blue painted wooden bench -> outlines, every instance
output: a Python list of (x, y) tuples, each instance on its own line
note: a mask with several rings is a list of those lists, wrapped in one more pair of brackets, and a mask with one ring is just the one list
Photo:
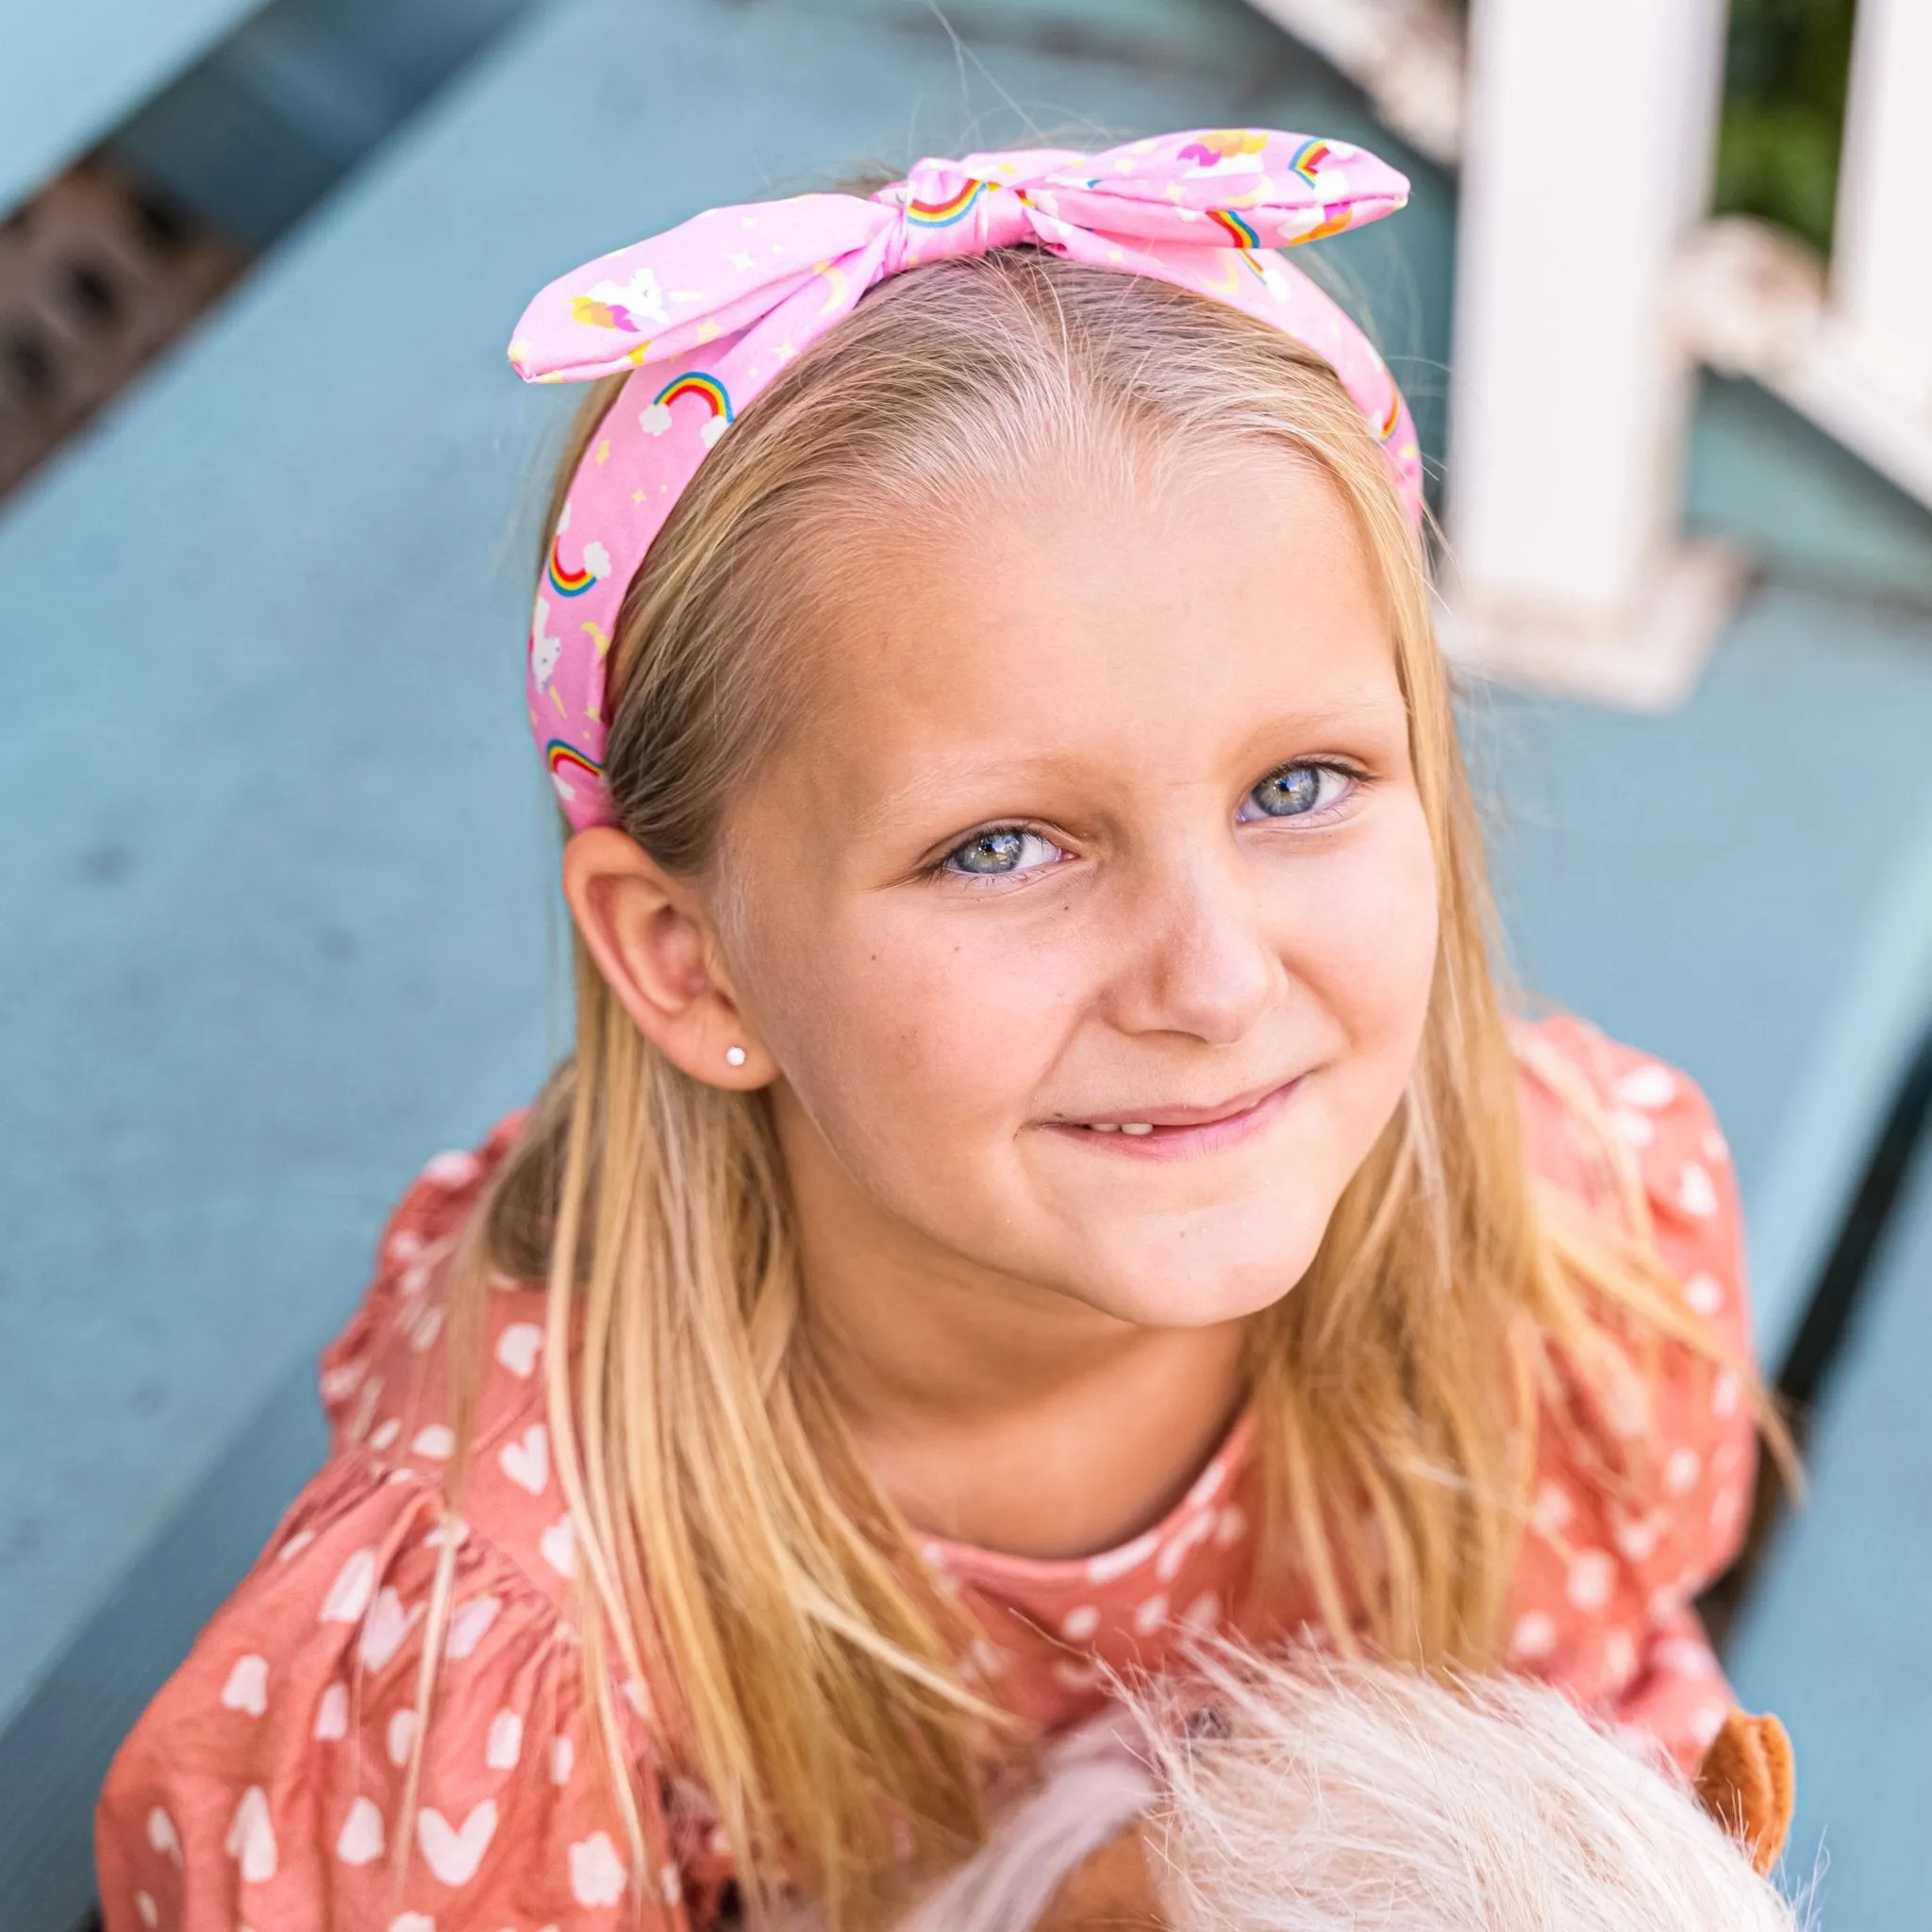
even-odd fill
[[(811, 186), (848, 165), (1025, 132), (910, 0), (745, 9), (702, 0), (583, 0), (532, 20), (299, 234), (174, 359), (0, 517), (0, 608), (27, 650), (0, 772), (0, 821), (36, 830), (0, 845), (0, 1214), (11, 1236), (0, 1308), (0, 1884), (9, 1925), (65, 1932), (88, 1893), (87, 1805), (112, 1744), (246, 1561), (320, 1450), (308, 1364), (358, 1295), (380, 1214), (428, 1152), (467, 1141), (531, 1091), (567, 1038), (548, 800), (522, 733), (517, 665), (536, 533), (525, 511), (568, 405), (510, 379), (501, 346), (527, 292), (563, 267), (714, 199)], [(1932, 775), (1916, 751), (1932, 708), (1932, 626), (1774, 588), (1742, 618), (1690, 710), (1657, 722), (1502, 696), (1479, 703), (1474, 734), (1512, 822), (1502, 845), (1513, 938), (1533, 984), (1685, 1064), (1709, 1087), (1731, 1131), (1760, 1249), (1767, 1350), (1791, 1334), (1810, 1265), (1932, 974), (1908, 913)], [(1234, 0), (1168, 6), (1056, 0), (1088, 35), (1084, 59), (1040, 51), (1042, 9), (984, 0), (985, 58), (1003, 87), (1056, 131), (1076, 118), (1120, 131), (1251, 117), (1375, 140), (1352, 94), (1284, 51)], [(1386, 318), (1385, 338), (1439, 358), (1446, 327), (1451, 194), (1424, 173), (1415, 213), (1336, 250)]]
[(66, 0), (57, 8), (28, 0), (0, 0), (0, 208), (3, 215), (184, 70), (260, 4), (260, 0)]
[(1923, 1150), (1910, 1193), (1890, 1231), (1865, 1298), (1832, 1375), (1811, 1447), (1811, 1493), (1807, 1510), (1785, 1528), (1738, 1631), (1730, 1659), (1742, 1697), (1780, 1713), (1792, 1733), (1798, 1762), (1798, 1816), (1788, 1860), (1794, 1874), (1818, 1875), (1820, 1924), (1852, 1932), (1926, 1922), (1923, 1852), (1932, 1799), (1926, 1740), (1932, 1734), (1932, 1432), (1925, 1424), (1926, 1389), (1932, 1385), (1932, 1146)]

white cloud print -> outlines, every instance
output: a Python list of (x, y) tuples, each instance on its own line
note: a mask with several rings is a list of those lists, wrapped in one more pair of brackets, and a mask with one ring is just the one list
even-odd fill
[(624, 308), (634, 320), (644, 319), (660, 328), (666, 325), (668, 319), (661, 290), (655, 275), (648, 267), (639, 267), (624, 284), (608, 279), (596, 283), (589, 291), (592, 299), (614, 308)]
[(600, 581), (609, 576), (612, 566), (608, 550), (600, 541), (592, 541), (584, 545), (582, 554), (583, 567)]
[[(670, 402), (658, 400), (640, 412), (639, 423), (643, 432), (654, 438), (660, 438), (674, 427), (675, 419)], [(714, 447), (729, 425), (729, 418), (721, 412), (709, 415), (698, 425), (701, 440), (708, 450)]]

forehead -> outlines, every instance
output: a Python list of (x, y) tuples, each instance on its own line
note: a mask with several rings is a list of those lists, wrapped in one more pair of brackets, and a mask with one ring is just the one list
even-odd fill
[(1255, 448), (1138, 475), (1047, 469), (998, 508), (858, 541), (817, 630), (808, 729), (799, 735), (818, 789), (836, 789), (852, 807), (924, 773), (985, 768), (990, 761), (1133, 760), (1149, 774), (1238, 752), (1242, 739), (1293, 724), (1343, 730), (1401, 720), (1403, 708), (1391, 633), (1374, 572), (1340, 491), (1317, 466), (1284, 450)]

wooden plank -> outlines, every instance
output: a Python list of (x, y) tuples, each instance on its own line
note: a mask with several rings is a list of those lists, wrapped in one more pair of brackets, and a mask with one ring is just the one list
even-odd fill
[(1851, 1929), (1924, 1923), (1924, 1828), (1932, 1812), (1932, 1764), (1924, 1744), (1932, 1724), (1932, 1674), (1926, 1668), (1927, 1605), (1932, 1603), (1932, 1433), (1924, 1424), (1925, 1390), (1932, 1379), (1932, 1142), (1922, 1147), (1911, 1201), (1896, 1222), (1857, 1322), (1825, 1391), (1822, 1418), (1811, 1441), (1811, 1491), (1799, 1515), (1786, 1525), (1754, 1601), (1747, 1606), (1728, 1659), (1740, 1694), (1750, 1706), (1777, 1710), (1792, 1733), (1797, 1761), (1798, 1815), (1789, 1858), (1791, 1876), (1801, 1881), (1822, 1867), (1819, 1923)]
[(0, 209), (1, 214), (25, 199), (45, 180), (97, 142), (139, 103), (157, 92), (257, 8), (261, 0), (61, 0), (58, 7), (40, 0), (0, 0)]

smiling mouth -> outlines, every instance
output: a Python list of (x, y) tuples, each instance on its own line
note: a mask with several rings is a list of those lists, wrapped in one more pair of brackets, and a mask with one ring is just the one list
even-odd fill
[(1208, 1107), (1152, 1108), (1141, 1113), (1124, 1112), (1079, 1121), (1061, 1120), (1045, 1124), (1056, 1132), (1110, 1151), (1143, 1153), (1206, 1152), (1244, 1138), (1278, 1112), (1301, 1083), (1300, 1075), (1279, 1085)]

